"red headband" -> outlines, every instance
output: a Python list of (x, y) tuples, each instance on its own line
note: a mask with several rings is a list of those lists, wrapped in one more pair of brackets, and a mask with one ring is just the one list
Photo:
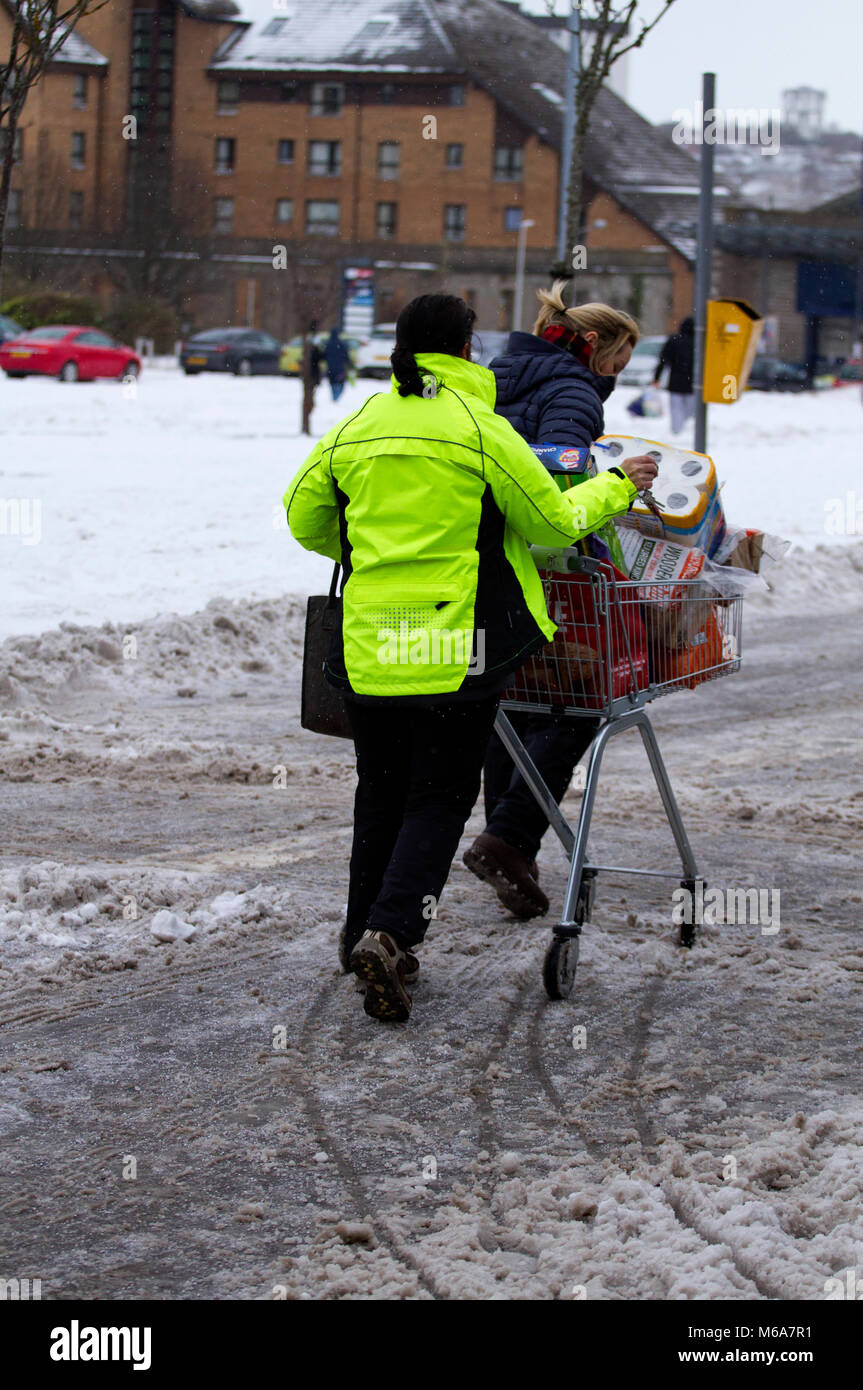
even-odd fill
[(583, 338), (580, 332), (558, 324), (552, 324), (543, 331), (541, 338), (554, 344), (568, 351), (583, 365), (589, 368), (593, 349), (592, 345)]

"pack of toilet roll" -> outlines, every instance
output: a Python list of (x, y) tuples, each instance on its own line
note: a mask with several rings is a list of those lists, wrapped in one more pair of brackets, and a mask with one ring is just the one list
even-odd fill
[(620, 435), (604, 435), (593, 445), (599, 469), (620, 465), (624, 458), (645, 454), (655, 458), (659, 471), (650, 491), (661, 509), (661, 517), (657, 516), (637, 497), (625, 520), (626, 524), (637, 528), (642, 534), (673, 542), (682, 547), (698, 548), (711, 558), (725, 537), (726, 524), (714, 465), (710, 456), (644, 438)]

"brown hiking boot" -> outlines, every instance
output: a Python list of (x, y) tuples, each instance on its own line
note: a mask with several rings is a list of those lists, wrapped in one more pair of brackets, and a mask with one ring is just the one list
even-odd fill
[(473, 844), (464, 854), (463, 861), (474, 874), (493, 888), (502, 904), (518, 918), (524, 920), (547, 914), (550, 903), (538, 884), (536, 863), (530, 864), (526, 857), (499, 837), (483, 832), (475, 840)]
[(407, 960), (408, 955), (388, 933), (381, 931), (366, 931), (351, 953), (349, 962), (350, 967), (366, 987), (364, 1009), (367, 1014), (382, 1021), (406, 1021), (411, 1012), (412, 1000), (405, 988)]
[[(340, 928), (338, 943), (338, 959), (344, 973), (352, 973), (353, 969), (350, 963), (350, 955), (357, 940), (349, 938), (345, 925)], [(416, 984), (419, 976), (420, 963), (418, 958), (413, 952), (405, 952), (405, 970), (404, 981), (406, 986), (412, 986)]]

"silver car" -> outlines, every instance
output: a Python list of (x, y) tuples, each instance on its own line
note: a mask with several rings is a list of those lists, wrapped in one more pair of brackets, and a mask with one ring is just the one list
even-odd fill
[(619, 385), (645, 388), (650, 385), (655, 378), (658, 366), (659, 356), (663, 345), (667, 339), (667, 335), (661, 336), (648, 336), (641, 338), (634, 348), (629, 362), (619, 374), (617, 380)]

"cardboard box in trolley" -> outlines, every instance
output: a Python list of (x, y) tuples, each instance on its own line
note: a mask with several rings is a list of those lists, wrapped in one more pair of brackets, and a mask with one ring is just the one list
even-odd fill
[(661, 583), (697, 577), (702, 570), (705, 558), (704, 552), (698, 549), (682, 546), (674, 542), (644, 535), (641, 531), (621, 523), (617, 527), (618, 537), (623, 555), (625, 571), (631, 580)]

